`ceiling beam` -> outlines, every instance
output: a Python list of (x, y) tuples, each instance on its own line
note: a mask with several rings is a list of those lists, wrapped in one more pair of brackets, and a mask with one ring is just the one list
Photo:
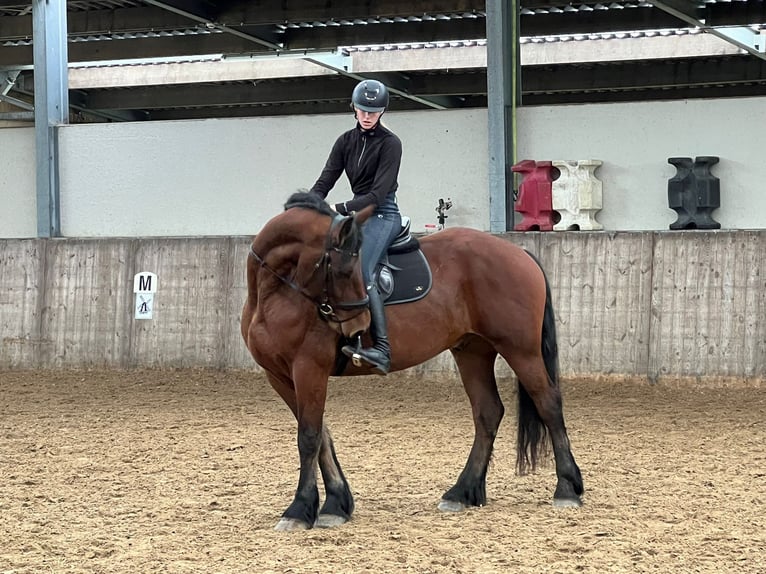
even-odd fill
[[(766, 83), (766, 62), (746, 56), (715, 57), (623, 62), (608, 64), (575, 64), (524, 66), (522, 77), (523, 104), (528, 105), (541, 95), (570, 94), (640, 90), (694, 89), (715, 85), (742, 86)], [(192, 84), (169, 86), (149, 86), (141, 88), (86, 90), (87, 96), (81, 104), (88, 109), (107, 109), (140, 110), (186, 108), (206, 108), (226, 106), (258, 106), (301, 105), (309, 108), (323, 102), (339, 101), (346, 107), (353, 82), (340, 76), (322, 76), (288, 80), (275, 80), (214, 84)], [(486, 96), (486, 70), (482, 68), (446, 73), (410, 73), (408, 90), (419, 98), (453, 98), (462, 105), (478, 96)], [(398, 96), (391, 109), (403, 109), (414, 104), (423, 105), (415, 100), (407, 105)]]
[(520, 24), (522, 36), (538, 36), (606, 33), (620, 31), (636, 31), (683, 27), (677, 18), (660, 10), (649, 7), (636, 7), (617, 10), (601, 10), (527, 15), (521, 14)]
[[(226, 31), (234, 37), (228, 42), (217, 38), (215, 49), (209, 46), (210, 40), (201, 41), (199, 36), (176, 55), (189, 55), (216, 52), (229, 54), (288, 49), (332, 49), (347, 45), (459, 40), (486, 37), (486, 23), (483, 17), (433, 21), (288, 29), (280, 34), (275, 27), (268, 28), (258, 27), (255, 22), (217, 23), (202, 16), (163, 9), (161, 5), (177, 10), (167, 2), (158, 2), (155, 6), (109, 10), (75, 11), (68, 14), (70, 36), (120, 35), (153, 31), (195, 29)], [(526, 15), (521, 16), (522, 36), (601, 33), (623, 30), (641, 30), (695, 25), (668, 12), (657, 8), (638, 7), (634, 8)], [(707, 5), (703, 12), (698, 9), (684, 13), (687, 20), (704, 13), (706, 25), (744, 26), (749, 23), (766, 20), (765, 2), (745, 2), (727, 3), (725, 11), (717, 4)], [(108, 59), (169, 56), (174, 47), (164, 48), (164, 40), (173, 41), (176, 37), (146, 39), (148, 47), (132, 49), (128, 44), (119, 44), (121, 54), (111, 54)], [(10, 40), (31, 38), (31, 17), (6, 17), (0, 17), (0, 38)], [(77, 61), (101, 60), (100, 52), (106, 51), (102, 45), (116, 40), (83, 42)], [(14, 55), (14, 51), (24, 53), (23, 47), (4, 46), (0, 53), (0, 65), (17, 64), (31, 64), (31, 57)], [(663, 0), (669, 6), (682, 6), (679, 0)]]
[[(148, 3), (189, 17), (210, 27), (265, 47), (274, 49), (276, 54), (283, 50), (284, 44), (275, 43), (254, 34), (250, 31), (244, 31), (216, 22), (205, 15), (198, 15), (177, 7), (165, 1), (155, 0), (143, 0)], [(305, 60), (336, 72), (341, 75), (359, 81), (365, 77), (343, 68), (328, 63), (325, 59), (313, 59), (308, 53)], [(391, 92), (438, 109), (442, 109), (446, 106), (441, 102), (425, 100), (413, 95), (395, 85), (389, 86)], [(318, 46), (306, 46), (307, 50), (316, 50)], [(336, 49), (338, 43), (331, 47)]]
[[(341, 100), (316, 102), (294, 102), (263, 106), (250, 106), (207, 108), (182, 108), (149, 110), (151, 120), (196, 119), (230, 117), (244, 117), (290, 115), (321, 114), (347, 114), (351, 117), (347, 97)], [(427, 109), (427, 107), (411, 100), (392, 99), (392, 112)]]
[(0, 112), (0, 121), (23, 121), (34, 122), (34, 112), (28, 111), (24, 111), (20, 112)]
[[(82, 36), (168, 30), (176, 30), (197, 26), (188, 18), (153, 6), (146, 6), (139, 8), (129, 8), (103, 9), (71, 12), (67, 13), (67, 28), (68, 36)], [(0, 38), (6, 39), (31, 38), (32, 30), (32, 20), (31, 16), (0, 17)]]
[(282, 45), (269, 38), (259, 36), (236, 29), (216, 21), (213, 15), (203, 11), (200, 3), (194, 3), (196, 9), (189, 9), (185, 7), (189, 2), (180, 2), (176, 4), (171, 1), (149, 0), (142, 0), (148, 4), (166, 10), (172, 13), (186, 17), (198, 24), (202, 24), (211, 29), (216, 29), (233, 35), (266, 48), (278, 51), (282, 49)]
[(576, 65), (556, 65), (524, 66), (522, 75), (524, 93), (552, 93), (598, 91), (612, 90), (617, 91), (644, 89), (658, 89), (726, 84), (766, 83), (766, 61), (745, 56), (724, 56), (722, 57), (686, 58), (674, 60), (655, 60), (633, 61), (606, 64)]
[(162, 108), (197, 107), (235, 105), (255, 105), (300, 102), (315, 100), (348, 99), (354, 85), (339, 76), (326, 76), (315, 78), (305, 78), (292, 82), (269, 81), (259, 82), (239, 82), (235, 84), (192, 84), (168, 86), (151, 86), (122, 90), (88, 90), (87, 105), (90, 109), (139, 109)]
[[(271, 26), (265, 41), (275, 43), (275, 25), (291, 21), (300, 22), (329, 21), (333, 17), (320, 17), (335, 14), (335, 21), (373, 18), (386, 12), (376, 10), (376, 4), (382, 4), (381, 9), (391, 4), (404, 16), (412, 13), (411, 2), (373, 2), (357, 0), (336, 4), (327, 9), (328, 3), (314, 3), (319, 7), (307, 8), (307, 12), (301, 13), (298, 7), (288, 9), (290, 2), (240, 2), (217, 14), (181, 10), (178, 2), (165, 1), (153, 6), (75, 11), (68, 12), (68, 35), (83, 35), (118, 34), (154, 30), (175, 30), (209, 25), (218, 25), (235, 30)], [(709, 27), (743, 25), (766, 21), (766, 2), (751, 0), (744, 2), (708, 4), (703, 8), (682, 0), (659, 0), (667, 7), (685, 15), (685, 20), (659, 8), (643, 7), (558, 13), (525, 14), (521, 16), (522, 32), (524, 36), (572, 33), (583, 33), (696, 25), (689, 22), (689, 17)], [(31, 15), (21, 16), (0, 16), (0, 39), (7, 40), (32, 37)], [(484, 14), (475, 7), (485, 3), (472, 0), (468, 2), (432, 2), (418, 3), (417, 15), (422, 16), (429, 11), (420, 7), (422, 3), (449, 13), (478, 13), (482, 19)], [(454, 20), (440, 20), (441, 25), (471, 28), (472, 18), (462, 18)], [(327, 27), (345, 30), (367, 30), (387, 24), (369, 24), (365, 25)], [(300, 38), (300, 32), (312, 29), (292, 29), (292, 33)], [(550, 7), (551, 1), (544, 0), (538, 5)], [(418, 22), (408, 22), (401, 25), (417, 27)], [(345, 40), (335, 45), (348, 45), (350, 41)]]
[(525, 105), (554, 105), (569, 104), (627, 102), (635, 101), (640, 102), (646, 101), (738, 97), (753, 97), (766, 95), (766, 84), (761, 84), (730, 85), (695, 87), (661, 88), (650, 88), (637, 90), (559, 93), (530, 94), (524, 96)]
[[(167, 86), (147, 86), (138, 88), (81, 90), (87, 95), (82, 104), (89, 109), (134, 109), (203, 107), (300, 103), (331, 100), (343, 101), (347, 110), (351, 91), (354, 84), (351, 79), (338, 76), (301, 77), (290, 81), (278, 80), (213, 84), (190, 84)], [(470, 73), (427, 75), (411, 78), (409, 99), (423, 107), (429, 104), (419, 100), (439, 98), (453, 107), (464, 105), (461, 97), (479, 92), (486, 92), (486, 75), (483, 69)]]
[(419, 42), (432, 42), (486, 38), (486, 19), (482, 17), (469, 19), (379, 24), (291, 29), (285, 30), (283, 42), (286, 48), (295, 50), (312, 48), (329, 49), (339, 46)]
[[(226, 25), (165, 11), (157, 6), (151, 7), (69, 13), (68, 37), (80, 37), (129, 34), (198, 28), (223, 31), (248, 41), (251, 45), (250, 51), (293, 49), (331, 49), (348, 45), (461, 40), (486, 37), (486, 19), (482, 17), (451, 20), (288, 29), (282, 34), (275, 27), (265, 28), (251, 23)], [(597, 10), (590, 12), (525, 15), (521, 16), (521, 32), (523, 36), (540, 36), (564, 34), (582, 34), (680, 27), (692, 25), (658, 8), (627, 8), (622, 10)], [(709, 4), (710, 18), (727, 25), (745, 25), (752, 22), (766, 20), (766, 15), (753, 14), (746, 2), (729, 5), (726, 13)], [(8, 40), (29, 39), (31, 35), (31, 17), (7, 17), (0, 17), (0, 39)], [(243, 43), (239, 42), (220, 52), (237, 53)], [(83, 43), (95, 51), (102, 40)], [(124, 57), (133, 58), (138, 56), (128, 53)], [(164, 51), (158, 50), (157, 56), (162, 56)]]
[[(234, 28), (283, 25), (289, 22), (328, 22), (332, 21), (416, 16), (423, 17), (429, 12), (455, 14), (482, 12), (484, 8), (484, 0), (466, 0), (450, 2), (419, 2), (415, 10), (410, 0), (390, 0), (385, 2), (351, 1), (336, 4), (318, 3), (307, 5), (296, 3), (291, 7), (289, 2), (264, 2), (240, 1), (222, 11), (205, 10), (210, 4), (196, 4), (193, 11), (188, 4), (167, 0), (148, 6), (72, 11), (68, 12), (68, 34), (73, 35), (104, 34), (153, 30), (174, 30), (209, 22)], [(32, 21), (30, 16), (0, 17), (0, 38), (6, 39), (31, 37)]]
[(484, 12), (486, 0), (420, 0), (416, 3), (409, 0), (345, 0), (341, 2), (309, 2), (303, 1), (241, 0), (228, 6), (217, 15), (218, 21), (232, 25), (242, 22), (247, 25), (258, 24), (279, 24), (289, 22), (322, 22), (361, 19), (418, 16), (433, 14), (447, 14)]
[[(72, 12), (68, 14), (68, 36), (93, 36), (206, 27), (240, 31), (256, 38), (254, 31), (259, 30), (267, 48), (277, 49), (273, 46), (285, 42), (290, 47), (303, 48), (307, 47), (323, 48), (347, 45), (395, 42), (451, 40), (485, 37), (485, 17), (417, 22), (396, 22), (388, 24), (376, 24), (288, 29), (283, 39), (276, 35), (278, 28), (262, 19), (213, 21), (184, 12), (170, 11), (157, 5), (148, 7)], [(527, 36), (566, 33), (587, 33), (607, 30), (661, 28), (679, 22), (663, 11), (644, 8), (631, 9), (557, 14), (522, 15), (522, 34)], [(30, 38), (32, 33), (32, 16), (11, 17), (0, 17), (0, 39), (11, 40)], [(732, 10), (744, 14), (738, 21), (746, 23), (744, 7), (735, 6)]]
[(35, 111), (34, 110), (34, 106), (32, 102), (16, 98), (15, 97), (0, 93), (0, 102), (4, 102), (14, 106), (15, 107), (31, 112)]
[[(200, 108), (188, 109), (178, 108), (166, 110), (150, 110), (150, 119), (155, 120), (200, 119), (209, 118), (270, 116), (315, 114), (350, 114), (347, 99), (339, 101), (307, 102), (300, 102), (263, 106), (214, 108)], [(397, 99), (392, 100), (391, 111), (394, 113), (403, 111), (428, 109), (427, 107), (410, 100)], [(486, 107), (487, 101), (486, 96), (470, 96), (466, 101), (466, 107)]]
[(705, 17), (705, 23), (710, 26), (720, 26), (743, 25), (754, 23), (766, 23), (766, 1), (762, 0), (749, 0), (746, 2), (741, 2), (736, 4), (724, 3), (708, 4), (706, 8)]
[[(187, 56), (211, 54), (232, 54), (257, 52), (258, 47), (249, 41), (221, 33), (213, 33), (198, 35), (127, 39), (92, 42), (68, 42), (69, 62), (109, 61), (122, 59)], [(28, 66), (33, 64), (32, 46), (11, 46), (0, 49), (0, 67)]]
[(695, 7), (696, 3), (685, 0), (649, 0), (653, 6), (660, 9), (690, 25), (701, 29), (706, 32), (716, 36), (738, 47), (759, 58), (766, 60), (766, 36), (757, 33), (751, 28), (745, 25), (733, 28), (723, 27), (716, 27), (702, 20), (700, 13)]

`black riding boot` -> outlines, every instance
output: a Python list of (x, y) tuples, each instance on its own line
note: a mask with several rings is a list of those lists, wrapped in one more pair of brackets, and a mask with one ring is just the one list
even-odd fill
[(372, 347), (365, 349), (361, 347), (361, 337), (356, 346), (347, 345), (342, 348), (342, 352), (349, 357), (356, 366), (360, 366), (362, 361), (371, 366), (373, 371), (384, 376), (389, 371), (391, 359), (390, 354), (390, 346), (387, 334), (387, 326), (383, 300), (377, 288), (373, 286), (369, 291), (369, 306), (371, 317), (370, 333), (374, 343)]

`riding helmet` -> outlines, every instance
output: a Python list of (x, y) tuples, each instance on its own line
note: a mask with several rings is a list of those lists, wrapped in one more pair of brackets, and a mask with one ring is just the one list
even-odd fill
[(382, 112), (388, 107), (389, 99), (389, 93), (387, 87), (382, 83), (376, 80), (367, 79), (359, 82), (352, 92), (352, 105), (360, 110), (372, 113), (378, 112)]

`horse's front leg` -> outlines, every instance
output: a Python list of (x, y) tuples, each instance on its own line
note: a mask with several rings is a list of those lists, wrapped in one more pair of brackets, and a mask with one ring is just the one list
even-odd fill
[(319, 515), (316, 526), (325, 528), (340, 526), (349, 520), (354, 509), (354, 501), (350, 488), (339, 463), (336, 455), (332, 438), (328, 427), (324, 425), (319, 457), (319, 466), (321, 471), (326, 492), (326, 498)]
[(321, 422), (319, 429), (304, 420), (298, 423), (298, 447), (300, 462), (300, 470), (298, 484), (293, 501), (284, 512), (275, 529), (279, 531), (304, 530), (313, 527), (318, 516), (319, 496), (316, 474), (317, 459), (321, 440)]
[(319, 506), (319, 496), (316, 469), (323, 438), (323, 420), (328, 380), (328, 374), (315, 365), (304, 363), (293, 367), (291, 385), (284, 379), (279, 378), (277, 386), (273, 375), (269, 377), (272, 385), (288, 404), (295, 415), (298, 423), (297, 441), (300, 463), (300, 468), (298, 484), (293, 500), (274, 529), (283, 531), (308, 529), (313, 527), (317, 519)]

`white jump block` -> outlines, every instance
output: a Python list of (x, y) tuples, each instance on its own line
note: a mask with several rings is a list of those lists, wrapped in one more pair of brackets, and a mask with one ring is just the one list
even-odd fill
[(551, 163), (560, 171), (560, 177), (552, 182), (552, 209), (561, 215), (560, 221), (553, 226), (554, 231), (571, 230), (603, 230), (603, 225), (596, 220), (596, 213), (603, 208), (603, 183), (594, 175), (595, 169), (603, 164), (601, 160), (556, 160)]

